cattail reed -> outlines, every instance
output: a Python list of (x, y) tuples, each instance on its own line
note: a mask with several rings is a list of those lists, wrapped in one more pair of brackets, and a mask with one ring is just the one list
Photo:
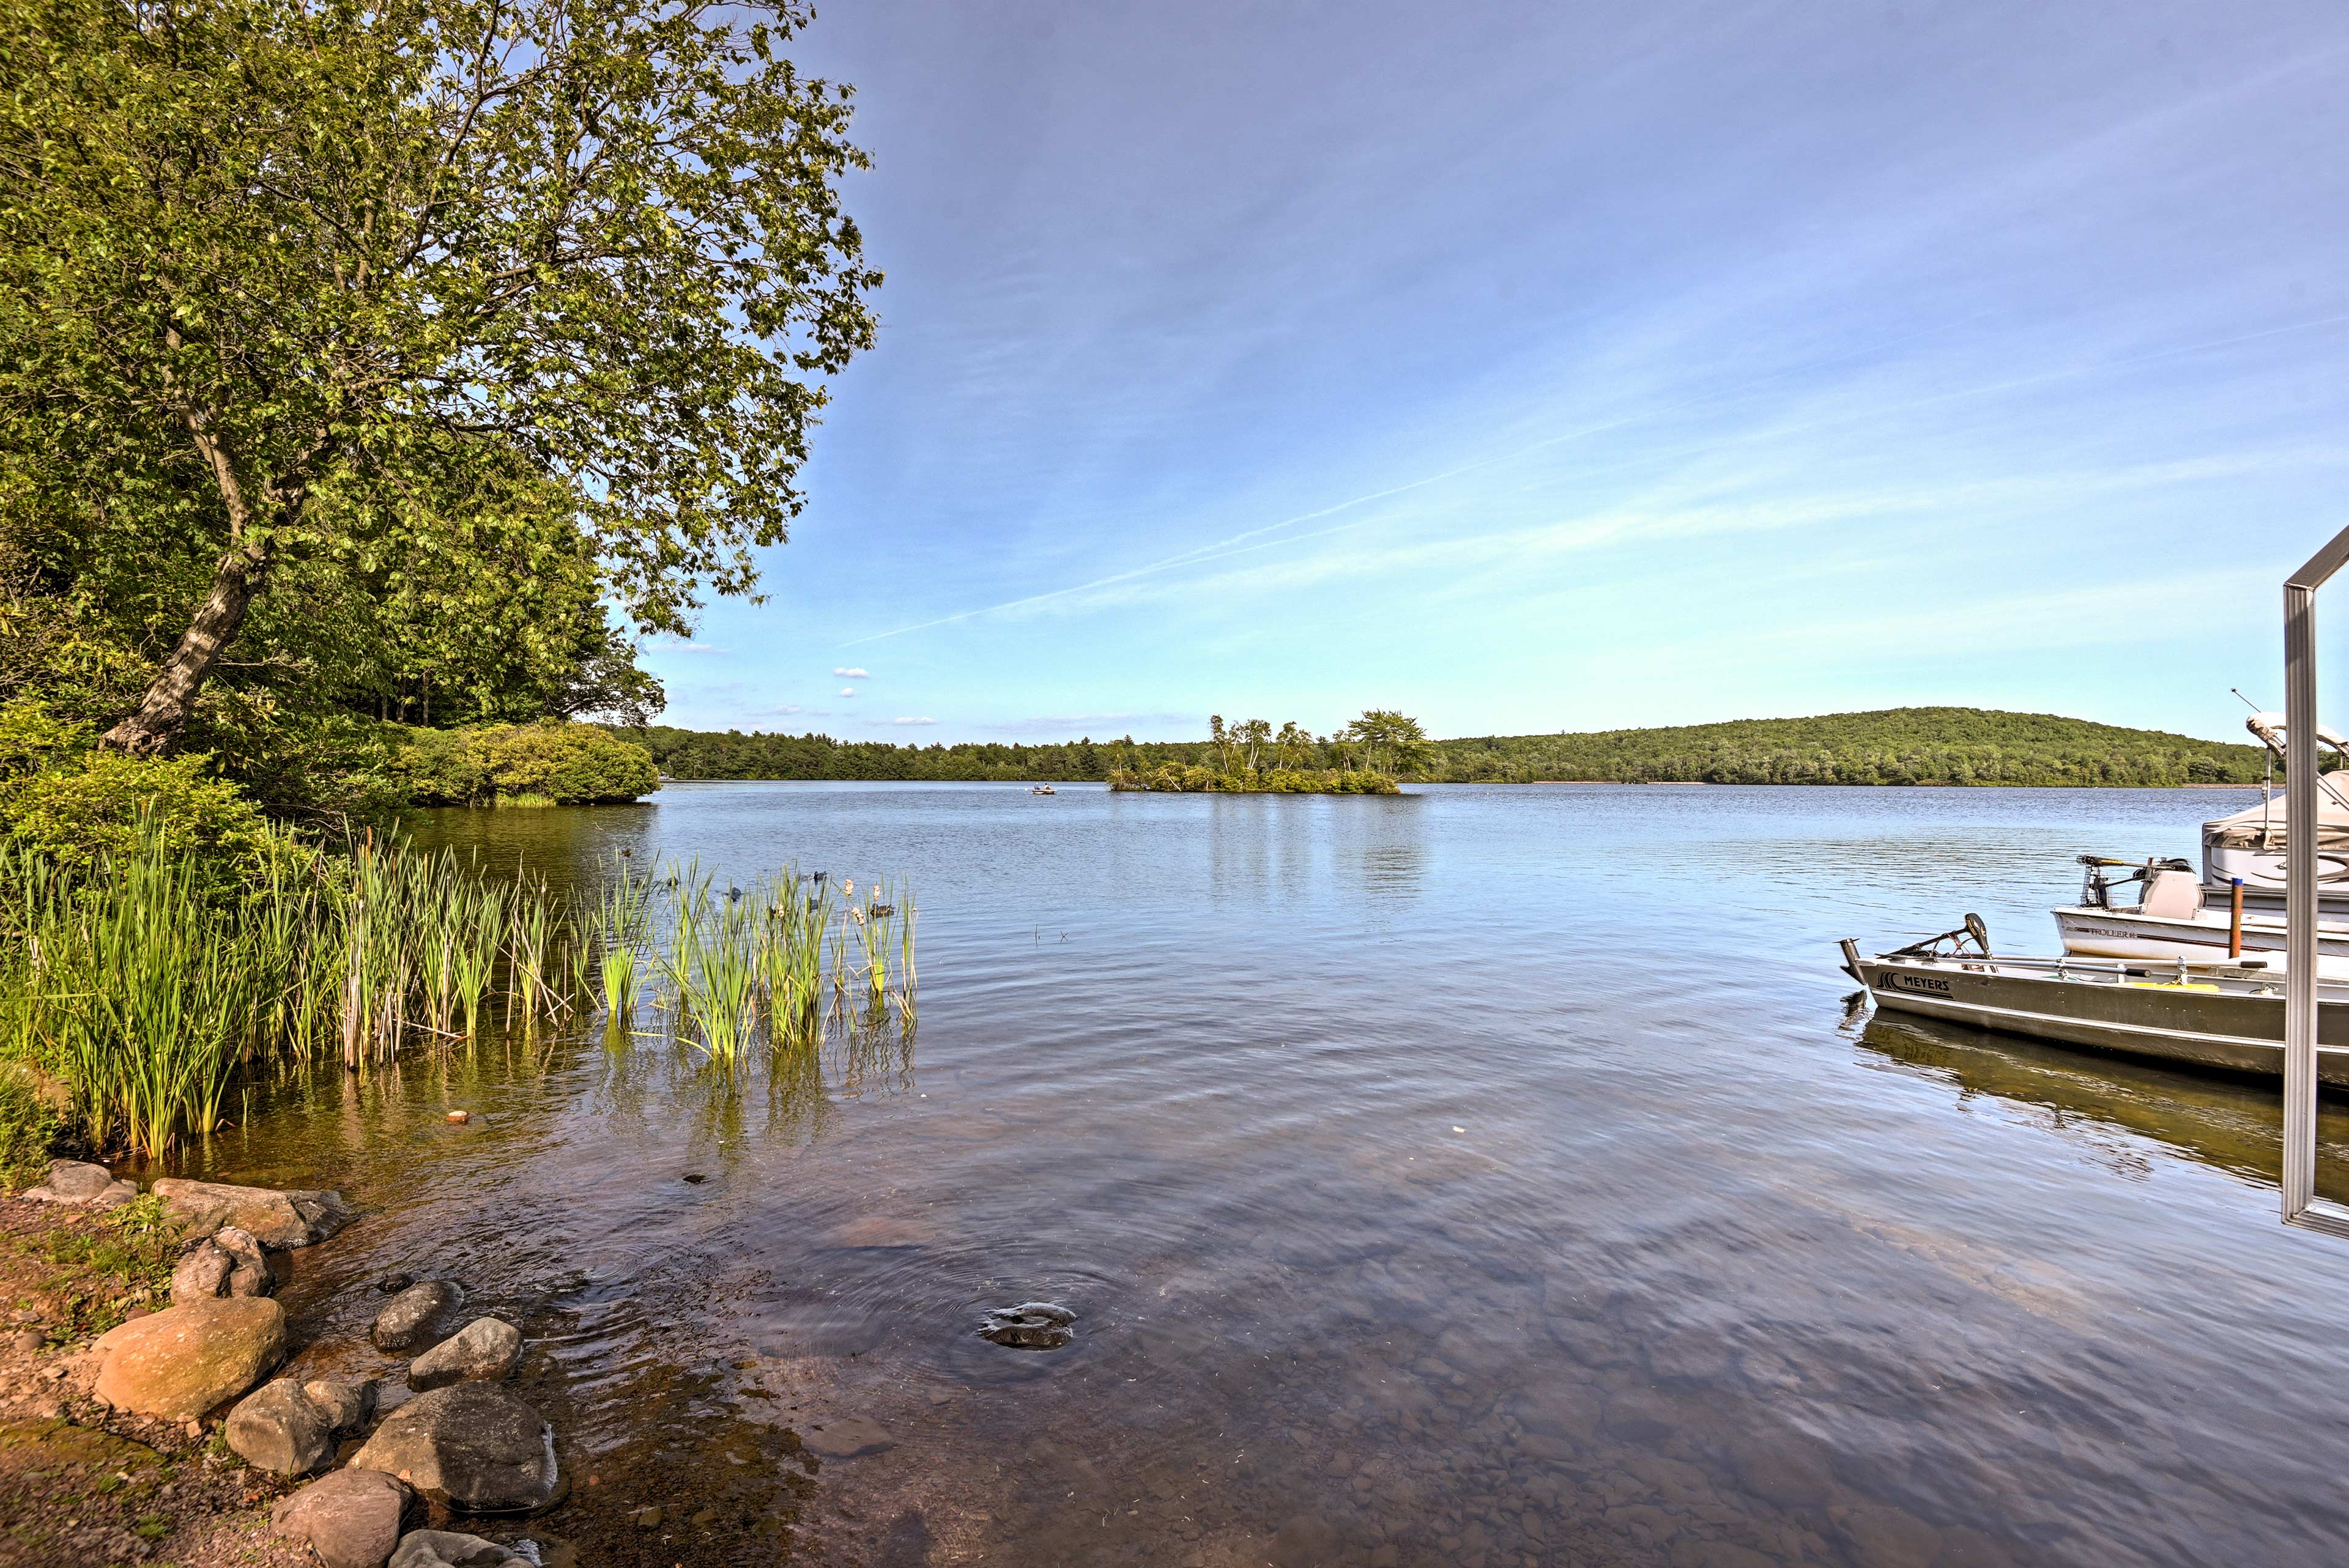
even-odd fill
[(215, 1129), (238, 1065), (335, 1057), (352, 1071), (388, 1062), (410, 1044), (472, 1038), (495, 1023), (527, 1034), (600, 1001), (616, 1026), (643, 999), (668, 1009), (674, 1024), (709, 1061), (737, 1063), (758, 1039), (798, 1053), (849, 1017), (852, 990), (862, 1026), (879, 1023), (893, 1001), (910, 1033), (916, 988), (912, 890), (785, 873), (721, 892), (694, 866), (638, 877), (623, 861), (593, 896), (573, 899), (526, 871), (495, 881), (471, 861), (370, 839), (337, 858), (283, 840), (262, 872), (233, 891), (202, 882), (204, 868), (144, 831), (132, 851), (78, 868), (0, 844), (0, 1054), (40, 1066), (71, 1088), (78, 1118), (93, 1144), (158, 1157)]

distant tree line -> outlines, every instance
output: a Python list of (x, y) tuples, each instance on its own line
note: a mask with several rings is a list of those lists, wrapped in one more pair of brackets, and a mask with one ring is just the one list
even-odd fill
[(1370, 739), (1313, 736), (1292, 724), (1277, 732), (1263, 721), (1212, 722), (1210, 738), (1201, 741), (1137, 742), (1132, 738), (1045, 744), (972, 743), (926, 746), (840, 740), (820, 734), (714, 733), (654, 726), (618, 731), (647, 748), (667, 775), (682, 779), (1107, 780), (1113, 770), (1205, 769), (1216, 775), (1271, 769), (1368, 769), (1426, 781), (1523, 782), (1553, 779), (1664, 783), (2176, 787), (2188, 784), (2257, 783), (2264, 767), (2261, 748), (2056, 717), (1957, 707), (1920, 707), (1667, 728), (1419, 741), (1375, 730)]
[(1286, 772), (1408, 772), (1433, 755), (1416, 723), (1386, 710), (1372, 710), (1330, 736), (1318, 737), (1290, 722), (1275, 730), (1268, 721), (1255, 718), (1227, 725), (1220, 716), (1210, 717), (1208, 740), (1198, 742), (1138, 742), (1132, 738), (1044, 744), (971, 743), (903, 746), (879, 741), (844, 741), (817, 733), (700, 732), (658, 725), (616, 727), (614, 732), (646, 748), (667, 777), (680, 779), (740, 779), (1022, 781), (1109, 780), (1113, 774), (1149, 775), (1169, 769), (1240, 779)]

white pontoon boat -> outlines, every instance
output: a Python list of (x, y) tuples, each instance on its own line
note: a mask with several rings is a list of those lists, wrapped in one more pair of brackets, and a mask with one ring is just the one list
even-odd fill
[[(2245, 725), (2269, 752), (2270, 770), (2260, 804), (2204, 824), (2202, 832), (2203, 885), (2206, 902), (2215, 906), (2230, 903), (2234, 883), (2240, 882), (2246, 910), (2281, 919), (2284, 897), (2286, 838), (2284, 801), (2274, 785), (2273, 766), (2282, 759), (2288, 737), (2282, 715), (2254, 712)], [(2349, 795), (2335, 778), (2320, 773), (2316, 779), (2318, 872), (2321, 913), (2349, 918)], [(2333, 753), (2335, 765), (2349, 764), (2349, 739), (2320, 725), (2315, 729), (2318, 745)]]
[[(2053, 910), (2064, 951), (2072, 954), (2136, 960), (2213, 959), (2283, 952), (2285, 925), (2280, 910), (2261, 909), (2230, 896), (2213, 907), (2205, 886), (2181, 860), (2126, 862), (2095, 856), (2081, 856), (2085, 876), (2080, 903)], [(2320, 952), (2328, 956), (2349, 958), (2349, 911), (2319, 923)]]
[[(2053, 911), (2067, 954), (2137, 960), (2206, 959), (2283, 951), (2283, 896), (2286, 838), (2284, 803), (2273, 786), (2273, 765), (2283, 754), (2287, 736), (2282, 717), (2255, 712), (2246, 725), (2270, 753), (2270, 775), (2261, 803), (2202, 825), (2202, 874), (2198, 882), (2187, 862), (2172, 859), (2131, 862), (2083, 855), (2086, 873), (2080, 903)], [(2349, 957), (2349, 795), (2334, 777), (2318, 775), (2319, 949), (2326, 955)], [(2349, 742), (2330, 728), (2317, 727), (2318, 743), (2349, 763)], [(2133, 887), (2137, 896), (2134, 904), (2125, 899)]]

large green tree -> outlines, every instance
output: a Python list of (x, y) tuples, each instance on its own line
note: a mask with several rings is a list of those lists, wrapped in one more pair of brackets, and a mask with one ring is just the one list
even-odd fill
[(720, 6), (692, 0), (0, 0), (0, 511), (78, 539), (95, 576), (135, 577), (138, 562), (200, 552), (207, 577), (175, 610), (181, 627), (108, 743), (138, 755), (169, 747), (270, 582), (310, 574), (367, 619), (417, 625), (419, 607), (566, 550), (639, 630), (686, 631), (704, 591), (750, 592), (753, 546), (779, 542), (802, 501), (795, 482), (827, 375), (874, 336), (860, 236), (836, 199), (841, 176), (864, 160), (847, 139), (848, 89), (801, 76), (779, 50), (808, 15), (801, 0)]

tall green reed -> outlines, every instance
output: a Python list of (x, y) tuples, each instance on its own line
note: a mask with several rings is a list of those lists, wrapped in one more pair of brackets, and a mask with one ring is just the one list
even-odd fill
[(371, 837), (332, 857), (285, 841), (253, 882), (225, 891), (202, 879), (202, 867), (143, 832), (135, 849), (87, 868), (69, 868), (0, 844), (0, 1055), (40, 1067), (66, 1083), (93, 1142), (155, 1157), (216, 1127), (231, 1075), (238, 1065), (336, 1052), (347, 1068), (387, 1060), (419, 1036), (450, 1040), (476, 1033), (504, 981), (506, 1023), (529, 1025), (574, 1007), (590, 984), (582, 955), (596, 924), (535, 879), (504, 886), (450, 853), (429, 854)]

